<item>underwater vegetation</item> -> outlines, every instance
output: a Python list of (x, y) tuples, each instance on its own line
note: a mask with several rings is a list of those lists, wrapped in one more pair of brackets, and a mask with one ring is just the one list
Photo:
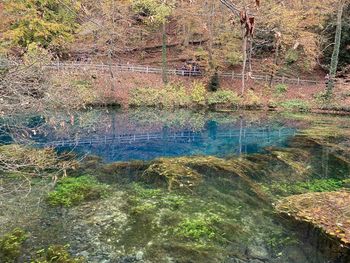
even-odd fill
[[(170, 262), (244, 262), (274, 263), (278, 262), (319, 263), (327, 259), (322, 248), (318, 248), (300, 237), (298, 231), (292, 230), (289, 225), (293, 220), (282, 220), (281, 215), (293, 215), (300, 220), (321, 227), (329, 236), (336, 237), (345, 245), (348, 240), (349, 219), (347, 199), (350, 187), (348, 150), (346, 145), (348, 133), (325, 119), (314, 119), (307, 115), (307, 126), (297, 135), (285, 142), (285, 147), (265, 147), (260, 153), (220, 156), (185, 156), (173, 158), (164, 157), (146, 161), (134, 161), (107, 163), (97, 156), (87, 156), (63, 178), (59, 177), (56, 184), (39, 191), (44, 183), (33, 180), (31, 186), (33, 191), (40, 194), (46, 202), (33, 202), (42, 209), (33, 217), (24, 218), (22, 226), (26, 231), (4, 233), (0, 240), (0, 254), (15, 258), (28, 256), (36, 263), (52, 262), (73, 263), (84, 262), (83, 256), (89, 262)], [(11, 220), (4, 221), (8, 215), (0, 212), (0, 222), (6, 222), (6, 229), (10, 229)], [(39, 172), (50, 176), (51, 172), (61, 169), (43, 167)], [(172, 125), (187, 125), (185, 120), (172, 119)], [(7, 173), (5, 183), (15, 179), (16, 174)], [(13, 197), (10, 193), (4, 201), (10, 203)], [(15, 163), (24, 157), (21, 153), (18, 160), (12, 159)], [(330, 133), (322, 125), (331, 127)], [(332, 206), (338, 206), (333, 215)], [(62, 244), (71, 244), (71, 247), (53, 244)], [(221, 122), (229, 121), (222, 117)], [(34, 244), (34, 250), (28, 249)], [(342, 124), (346, 130), (346, 122)]]
[(350, 192), (344, 191), (338, 191), (336, 192), (314, 193), (310, 193), (299, 195), (290, 196), (283, 199), (276, 206), (277, 211), (292, 217), (298, 220), (311, 223), (311, 224), (324, 230), (329, 236), (338, 238), (344, 245), (349, 246), (350, 244), (350, 213), (349, 215), (350, 207)]
[(4, 262), (5, 263), (10, 263), (14, 262), (21, 254), (21, 251), (22, 245), (27, 238), (25, 231), (19, 228), (17, 228), (13, 230), (13, 231), (6, 234), (2, 237), (0, 239), (0, 257)]
[[(52, 245), (45, 249), (42, 249), (35, 251), (34, 248), (26, 248), (24, 242), (29, 239), (30, 239), (30, 235), (24, 230), (19, 228), (15, 228), (10, 232), (5, 234), (0, 240), (0, 256), (1, 262), (6, 263), (20, 262), (41, 263), (82, 263), (86, 261), (81, 257), (72, 257), (68, 251), (69, 245)], [(27, 255), (27, 259), (21, 258), (22, 254), (26, 249), (26, 253), (30, 254), (32, 255)]]
[(87, 175), (76, 177), (69, 177), (63, 178), (57, 182), (57, 184), (54, 190), (48, 193), (47, 200), (50, 205), (55, 206), (64, 206), (69, 207), (83, 202), (84, 201), (89, 201), (96, 200), (100, 198), (104, 198), (108, 196), (109, 189), (108, 185), (103, 184), (98, 182), (94, 177)]
[(46, 248), (48, 249), (43, 249), (36, 251), (35, 259), (32, 260), (31, 263), (83, 263), (87, 261), (82, 257), (72, 257), (68, 251), (69, 247), (69, 245), (53, 245)]

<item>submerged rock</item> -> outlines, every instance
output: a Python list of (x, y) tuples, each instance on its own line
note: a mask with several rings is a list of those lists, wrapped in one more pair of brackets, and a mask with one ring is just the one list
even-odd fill
[[(318, 229), (320, 233), (326, 233), (328, 236), (327, 242), (321, 242), (320, 239), (321, 234), (317, 239), (318, 246), (323, 246), (326, 253), (337, 258), (338, 262), (350, 262), (350, 192), (346, 191), (338, 191), (336, 192), (311, 193), (292, 196), (283, 198), (276, 206), (277, 211), (283, 215), (293, 219), (294, 221), (303, 223), (311, 226), (311, 229)], [(316, 232), (313, 230), (306, 230), (309, 232)]]
[(249, 258), (261, 260), (268, 260), (270, 257), (269, 253), (265, 247), (261, 245), (252, 245), (247, 248), (247, 255)]

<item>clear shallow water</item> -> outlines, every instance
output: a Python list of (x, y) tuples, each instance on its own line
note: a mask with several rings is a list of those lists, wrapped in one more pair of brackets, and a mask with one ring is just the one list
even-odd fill
[(39, 147), (54, 147), (60, 150), (73, 150), (80, 153), (101, 156), (105, 162), (136, 160), (150, 160), (161, 157), (171, 157), (201, 155), (209, 155), (221, 157), (243, 154), (262, 152), (266, 146), (285, 146), (287, 140), (295, 135), (297, 128), (280, 120), (265, 116), (252, 113), (243, 116), (238, 113), (218, 114), (195, 113), (187, 111), (173, 112), (159, 112), (155, 111), (145, 112), (127, 112), (99, 110), (94, 112), (86, 122), (85, 112), (79, 115), (47, 119), (59, 128), (53, 128), (48, 126), (32, 136)]
[[(20, 198), (20, 207), (15, 201), (8, 199), (8, 211), (15, 210), (14, 214), (22, 212), (21, 206), (25, 207), (22, 214), (11, 219), (11, 223), (26, 225), (34, 238), (33, 247), (54, 243), (71, 244), (71, 252), (75, 255), (84, 254), (90, 262), (170, 262), (278, 263), (345, 263), (324, 254), (322, 244), (311, 229), (296, 227), (287, 220), (282, 220), (275, 212), (270, 204), (279, 198), (293, 194), (288, 187), (300, 182), (348, 177), (350, 169), (349, 165), (338, 157), (340, 150), (322, 146), (307, 136), (299, 136), (303, 131), (311, 126), (308, 115), (297, 118), (284, 117), (280, 115), (250, 112), (236, 113), (217, 113), (181, 111), (171, 112), (147, 110), (123, 112), (119, 111), (93, 110), (72, 115), (58, 114), (27, 119), (22, 122), (26, 128), (20, 132), (12, 131), (12, 137), (18, 141), (30, 138), (40, 147), (48, 146), (55, 147), (60, 151), (72, 151), (82, 154), (98, 155), (105, 163), (88, 163), (87, 168), (80, 173), (89, 173), (97, 177), (101, 182), (108, 183), (114, 191), (112, 195), (106, 199), (67, 209), (50, 208), (44, 204), (32, 218), (26, 211), (27, 207), (36, 206), (42, 199), (41, 185), (34, 186), (27, 202)], [(169, 170), (173, 173), (189, 172), (199, 176), (200, 180), (189, 190), (175, 187), (170, 193), (161, 175)], [(345, 118), (339, 126), (336, 118), (320, 118), (320, 126), (327, 129), (333, 127), (350, 130)], [(205, 233), (197, 239), (179, 234), (189, 229), (213, 233), (210, 239)], [(156, 164), (156, 170), (150, 172), (150, 180), (146, 180), (144, 171), (152, 164)], [(184, 157), (158, 163), (152, 159), (160, 157)], [(126, 161), (143, 160), (148, 162), (112, 163), (116, 161)], [(12, 140), (6, 135), (0, 137), (8, 143)], [(138, 260), (141, 253), (144, 259)]]

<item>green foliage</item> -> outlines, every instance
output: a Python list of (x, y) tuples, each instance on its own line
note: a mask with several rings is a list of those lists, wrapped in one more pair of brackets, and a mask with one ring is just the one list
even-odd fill
[(70, 247), (67, 245), (64, 246), (60, 245), (53, 245), (46, 249), (41, 250), (37, 251), (37, 255), (35, 260), (31, 262), (34, 263), (82, 263), (86, 261), (81, 257), (73, 258), (67, 250)]
[(244, 96), (243, 102), (246, 108), (252, 108), (256, 109), (261, 107), (263, 104), (262, 100), (254, 91), (250, 90), (247, 90)]
[(94, 177), (90, 176), (81, 176), (79, 177), (66, 177), (59, 181), (54, 191), (49, 193), (47, 199), (48, 203), (53, 206), (64, 206), (68, 207), (80, 204), (81, 202), (86, 201), (97, 200), (95, 199), (103, 198), (107, 196), (109, 191), (109, 187), (107, 185), (99, 183)]
[(177, 236), (193, 240), (199, 243), (203, 243), (207, 242), (216, 237), (217, 233), (215, 226), (215, 224), (221, 221), (220, 217), (216, 215), (212, 214), (200, 214), (192, 218), (185, 218), (174, 230), (174, 232)]
[(29, 1), (23, 0), (4, 0), (4, 11), (9, 20), (10, 27), (4, 34), (4, 39), (8, 41), (10, 45), (18, 46), (26, 48), (33, 43), (37, 44), (45, 48), (49, 48), (53, 50), (59, 50), (68, 41), (72, 40), (73, 34), (77, 28), (76, 17), (76, 12), (79, 8), (79, 2), (72, 3), (71, 1), (67, 0), (60, 1), (60, 2), (52, 0)]
[(133, 10), (141, 16), (147, 17), (146, 18), (146, 23), (151, 24), (159, 25), (165, 23), (171, 14), (173, 7), (172, 3), (166, 3), (165, 1), (151, 0), (133, 0), (132, 2), (132, 6)]
[(194, 82), (192, 86), (191, 99), (191, 100), (195, 105), (204, 106), (205, 106), (207, 97), (207, 91), (203, 83), (199, 82)]
[(140, 215), (150, 214), (152, 211), (156, 209), (156, 205), (149, 203), (145, 203), (134, 206), (131, 210), (130, 210), (132, 214), (137, 216)]
[(226, 54), (227, 63), (228, 62), (230, 66), (235, 66), (242, 62), (242, 56), (241, 52), (237, 51), (231, 51)]
[(310, 110), (310, 106), (308, 102), (298, 99), (291, 99), (293, 100), (288, 100), (280, 103), (280, 106), (284, 109), (288, 111), (299, 111), (306, 112)]
[(129, 106), (136, 107), (144, 106), (145, 107), (159, 107), (159, 91), (158, 89), (150, 88), (137, 88), (131, 90), (129, 96), (130, 96), (129, 101)]
[(138, 107), (142, 106), (146, 107), (169, 108), (175, 108), (188, 107), (190, 103), (190, 99), (184, 87), (183, 86), (179, 86), (168, 84), (164, 88), (160, 89), (150, 88), (139, 88), (131, 90), (130, 94), (129, 105), (133, 107)]
[(314, 99), (315, 99), (317, 103), (322, 105), (329, 104), (329, 95), (327, 91), (323, 91), (314, 95)]
[(281, 95), (287, 92), (288, 90), (288, 86), (284, 84), (277, 84), (275, 87), (275, 92), (277, 95)]
[(0, 259), (4, 260), (0, 262), (9, 263), (16, 262), (17, 258), (20, 256), (22, 244), (27, 238), (25, 231), (19, 228), (15, 229), (9, 233), (5, 234), (1, 239), (0, 237)]
[(49, 63), (52, 59), (52, 57), (48, 51), (43, 48), (42, 48), (36, 43), (30, 43), (29, 45), (28, 43), (27, 51), (23, 58), (24, 64), (30, 66), (34, 66), (32, 65), (39, 66)]
[(169, 108), (179, 108), (195, 106), (206, 106), (208, 93), (204, 85), (200, 82), (194, 82), (192, 88), (191, 93), (189, 96), (186, 90), (183, 86), (178, 86), (169, 84), (162, 89), (150, 88), (139, 88), (131, 90), (130, 95), (129, 102), (129, 106), (134, 107), (139, 107), (143, 106), (146, 107)]
[(232, 91), (226, 90), (220, 90), (222, 91), (212, 92), (214, 93), (209, 93), (208, 98), (208, 105), (215, 105), (220, 104), (234, 106), (238, 106), (239, 102), (240, 104), (240, 99), (236, 93)]
[(203, 47), (199, 47), (194, 51), (194, 55), (197, 61), (207, 61), (208, 59), (208, 53)]
[(159, 99), (163, 108), (178, 108), (185, 107), (189, 106), (190, 102), (189, 96), (188, 95), (184, 87), (180, 85), (173, 85), (169, 84), (164, 87), (164, 88), (160, 90)]
[(290, 49), (286, 52), (285, 57), (285, 61), (287, 65), (290, 65), (298, 61), (299, 57), (298, 51), (294, 49)]
[(211, 78), (211, 79), (208, 86), (209, 91), (215, 92), (216, 91), (220, 88), (220, 83), (219, 76), (217, 72), (215, 72)]

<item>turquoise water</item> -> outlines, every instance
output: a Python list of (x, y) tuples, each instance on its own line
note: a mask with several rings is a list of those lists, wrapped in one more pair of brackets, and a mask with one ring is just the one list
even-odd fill
[(54, 147), (61, 151), (73, 150), (78, 153), (96, 155), (102, 157), (106, 162), (137, 160), (150, 160), (160, 157), (171, 157), (201, 155), (209, 155), (221, 157), (261, 152), (268, 146), (284, 146), (289, 138), (293, 137), (298, 129), (291, 124), (287, 124), (280, 120), (264, 116), (257, 116), (253, 113), (244, 115), (238, 113), (216, 114), (197, 113), (188, 111), (172, 112), (135, 112), (107, 111), (101, 110), (90, 113), (95, 119), (85, 121), (85, 114), (63, 117), (56, 120), (58, 129), (54, 129), (50, 126), (43, 127), (36, 135), (31, 134), (39, 147)]
[[(55, 113), (13, 121), (20, 129), (3, 128), (0, 137), (3, 143), (30, 143), (36, 147), (54, 147), (59, 152), (72, 152), (85, 157), (80, 159), (80, 168), (68, 170), (68, 176), (92, 175), (112, 189), (112, 193), (105, 199), (90, 201), (74, 207), (49, 207), (45, 201), (46, 191), (52, 190), (52, 185), (46, 181), (35, 181), (28, 192), (20, 196), (9, 194), (1, 202), (0, 220), (6, 230), (19, 225), (30, 233), (30, 240), (25, 244), (27, 251), (37, 250), (52, 244), (70, 244), (70, 251), (74, 256), (83, 255), (88, 262), (123, 263), (135, 262), (144, 263), (205, 263), (347, 263), (348, 255), (331, 255), (328, 241), (314, 229), (295, 224), (277, 214), (272, 205), (282, 197), (309, 191), (307, 182), (316, 182), (327, 190), (329, 179), (340, 181), (349, 177), (350, 167), (343, 152), (303, 134), (305, 130), (316, 125), (311, 122), (315, 117), (310, 115), (292, 116), (259, 112), (242, 112), (220, 113), (180, 110), (173, 112), (149, 110), (135, 111), (124, 111), (100, 109), (69, 114)], [(343, 130), (350, 130), (348, 118), (318, 117), (320, 128), (339, 127)], [(338, 136), (334, 140), (343, 146), (346, 138)], [(176, 181), (169, 188), (169, 180), (174, 173)]]

